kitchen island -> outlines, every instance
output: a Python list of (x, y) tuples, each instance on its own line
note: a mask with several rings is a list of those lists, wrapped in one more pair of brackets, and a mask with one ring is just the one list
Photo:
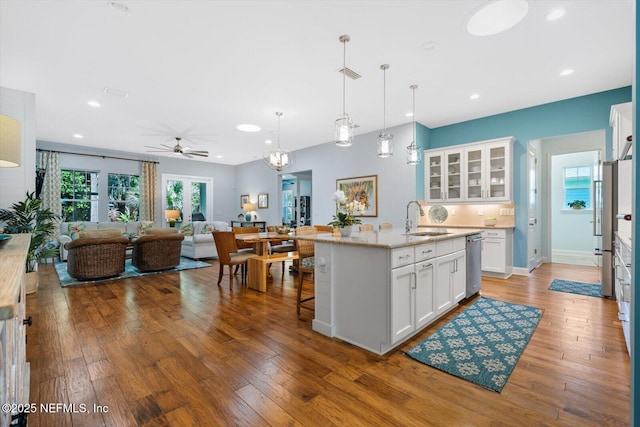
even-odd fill
[(420, 230), (407, 234), (399, 230), (354, 233), (351, 237), (340, 237), (329, 234), (295, 237), (302, 240), (310, 240), (315, 242), (315, 315), (312, 326), (313, 330), (330, 337), (336, 337), (377, 354), (383, 354), (415, 335), (431, 323), (455, 307), (466, 295), (466, 235), (477, 234), (479, 229), (457, 229)]

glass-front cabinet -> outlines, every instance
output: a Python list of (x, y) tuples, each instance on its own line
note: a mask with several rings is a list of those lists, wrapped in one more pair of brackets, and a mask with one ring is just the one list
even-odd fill
[(425, 199), (427, 203), (490, 202), (511, 202), (511, 194), (512, 177), (511, 168), (512, 160), (511, 147), (514, 139), (510, 137), (483, 142), (460, 145), (456, 149), (442, 150), (425, 150)]
[(443, 184), (444, 178), (443, 165), (444, 167), (443, 156), (443, 152), (437, 151), (439, 152), (433, 152), (425, 155), (425, 166), (426, 170), (425, 175), (426, 187), (426, 200), (434, 202), (439, 201), (444, 201), (444, 188)]
[(425, 176), (426, 202), (457, 202), (461, 201), (463, 197), (462, 150), (436, 150), (438, 151), (425, 152), (425, 165), (426, 171)]

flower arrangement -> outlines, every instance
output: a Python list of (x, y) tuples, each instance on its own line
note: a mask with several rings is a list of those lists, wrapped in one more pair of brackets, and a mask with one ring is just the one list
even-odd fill
[(342, 228), (356, 224), (360, 224), (361, 220), (354, 215), (359, 215), (367, 209), (364, 204), (356, 200), (348, 200), (343, 191), (339, 190), (333, 194), (332, 199), (336, 206), (336, 213), (333, 218), (334, 220), (328, 224), (334, 227)]
[(568, 205), (568, 206), (574, 209), (582, 209), (586, 208), (586, 202), (582, 200), (575, 200), (573, 202), (569, 202)]

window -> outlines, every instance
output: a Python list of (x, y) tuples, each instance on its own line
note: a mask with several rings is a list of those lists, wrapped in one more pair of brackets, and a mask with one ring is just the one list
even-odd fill
[(587, 210), (592, 207), (591, 199), (592, 191), (592, 167), (587, 165), (588, 166), (576, 166), (563, 168), (564, 196), (564, 209), (568, 209), (568, 203), (578, 200), (585, 201)]
[(90, 221), (94, 222), (98, 221), (98, 173), (93, 171), (69, 170), (61, 170), (61, 193), (62, 215), (64, 221)]
[(110, 174), (108, 176), (108, 191), (109, 201), (108, 205), (109, 213), (109, 219), (113, 221), (117, 220), (126, 222), (138, 220), (139, 214), (140, 183), (139, 176), (135, 175), (119, 174)]

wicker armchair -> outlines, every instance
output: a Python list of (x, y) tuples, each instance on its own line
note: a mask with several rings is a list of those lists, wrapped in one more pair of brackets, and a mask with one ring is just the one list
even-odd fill
[(142, 272), (157, 271), (173, 268), (180, 264), (181, 249), (184, 238), (183, 234), (173, 231), (174, 232), (156, 233), (150, 233), (139, 238), (133, 242), (132, 265)]
[(120, 236), (96, 237), (85, 237), (81, 237), (65, 244), (65, 248), (68, 250), (67, 270), (70, 276), (79, 280), (87, 280), (104, 278), (116, 276), (125, 271), (125, 259), (126, 249), (129, 242), (127, 238)]

